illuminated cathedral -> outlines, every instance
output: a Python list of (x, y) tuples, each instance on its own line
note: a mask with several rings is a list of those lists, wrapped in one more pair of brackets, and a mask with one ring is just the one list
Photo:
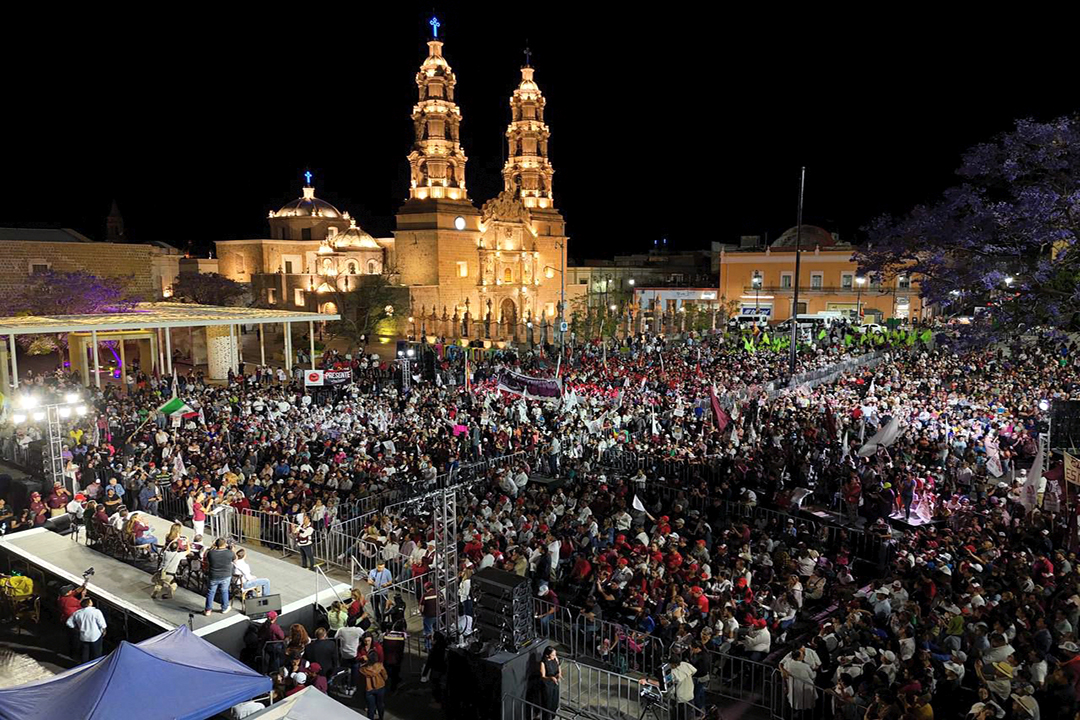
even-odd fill
[[(409, 196), (398, 210), (393, 238), (374, 238), (358, 227), (350, 215), (315, 197), (309, 173), (303, 196), (270, 214), (271, 239), (218, 241), (219, 272), (239, 281), (250, 282), (256, 299), (272, 306), (286, 304), (311, 310), (334, 311), (328, 291), (335, 284), (345, 290), (352, 275), (386, 274), (394, 284), (408, 287), (412, 313), (429, 334), (447, 334), (443, 318), (457, 317), (467, 330), (466, 314), (475, 327), (489, 322), (513, 325), (553, 323), (557, 317), (566, 253), (565, 221), (554, 206), (552, 187), (553, 170), (548, 154), (550, 130), (544, 121), (545, 100), (537, 84), (527, 51), (520, 81), (510, 98), (511, 119), (506, 131), (507, 159), (502, 171), (504, 191), (477, 207), (467, 190), (467, 157), (459, 139), (463, 117), (454, 97), (457, 78), (443, 53), (444, 43), (438, 36), (438, 22), (432, 18), (433, 36), (427, 43), (428, 53), (416, 75), (418, 98), (411, 115), (415, 138), (407, 159), (410, 170)], [(426, 327), (425, 318), (438, 320), (434, 328)]]

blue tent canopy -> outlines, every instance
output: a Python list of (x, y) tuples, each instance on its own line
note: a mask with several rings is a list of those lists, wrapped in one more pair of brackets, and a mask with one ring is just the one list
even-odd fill
[(165, 720), (201, 720), (271, 690), (273, 682), (192, 633), (187, 626), (182, 626), (136, 645), (124, 642), (109, 655), (48, 679), (0, 691), (0, 717), (4, 720), (30, 720), (58, 718)]

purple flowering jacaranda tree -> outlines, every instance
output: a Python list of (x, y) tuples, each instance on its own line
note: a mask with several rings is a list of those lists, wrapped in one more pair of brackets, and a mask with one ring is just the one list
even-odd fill
[(960, 182), (931, 204), (917, 206), (903, 218), (880, 217), (865, 228), (867, 244), (855, 255), (861, 271), (889, 278), (902, 273), (917, 276), (925, 304), (934, 303), (945, 315), (970, 312), (974, 308), (985, 308), (980, 326), (1006, 332), (1035, 325), (1074, 329), (1080, 320), (1080, 122), (1075, 115), (1043, 123), (1030, 120), (1018, 120), (1015, 129), (966, 151), (958, 172)]

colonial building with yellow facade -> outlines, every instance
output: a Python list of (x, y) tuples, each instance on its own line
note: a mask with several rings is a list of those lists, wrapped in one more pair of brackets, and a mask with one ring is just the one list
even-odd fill
[(520, 69), (521, 79), (510, 98), (511, 120), (505, 134), (509, 152), (502, 171), (504, 190), (478, 207), (469, 196), (466, 181), (467, 158), (460, 141), (462, 114), (454, 98), (457, 79), (443, 53), (443, 41), (433, 38), (415, 79), (419, 96), (411, 115), (415, 138), (407, 159), (410, 170), (409, 195), (397, 213), (393, 238), (374, 238), (357, 226), (349, 214), (316, 197), (309, 176), (302, 197), (269, 214), (270, 238), (217, 242), (221, 274), (251, 285), (256, 301), (333, 313), (331, 290), (346, 290), (363, 275), (383, 275), (409, 290), (411, 315), (417, 316), (412, 333), (425, 326), (429, 334), (456, 334), (442, 318), (458, 317), (455, 328), (467, 327), (466, 314), (474, 327), (489, 322), (510, 327), (532, 322), (549, 325), (556, 320), (566, 253), (565, 221), (554, 205), (552, 186), (553, 169), (548, 155), (549, 129), (544, 120), (545, 101), (528, 62)]
[[(864, 322), (879, 322), (893, 318), (908, 321), (922, 318), (924, 310), (919, 294), (917, 281), (903, 275), (885, 280), (860, 274), (853, 258), (855, 248), (820, 227), (803, 225), (800, 242), (799, 301), (798, 313), (842, 312), (852, 318), (861, 312)], [(771, 323), (790, 319), (795, 285), (796, 228), (792, 228), (766, 247), (755, 247), (752, 241), (737, 249), (726, 249), (721, 252), (719, 266), (719, 288), (722, 302), (737, 303), (736, 312), (744, 316), (765, 316)]]

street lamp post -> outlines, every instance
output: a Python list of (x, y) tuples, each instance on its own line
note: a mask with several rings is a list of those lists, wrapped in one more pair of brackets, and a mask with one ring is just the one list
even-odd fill
[(564, 352), (565, 342), (564, 318), (565, 300), (565, 250), (562, 250), (563, 246), (562, 242), (557, 242), (555, 245), (561, 249), (560, 256), (560, 268), (555, 268), (552, 266), (545, 266), (544, 271), (558, 272), (560, 275), (560, 300), (558, 309), (557, 326), (558, 331), (560, 355)]
[(855, 280), (857, 288), (857, 298), (856, 319), (856, 323), (860, 325), (862, 324), (861, 306), (861, 297), (862, 287), (866, 280), (865, 276), (856, 276)]
[[(29, 421), (36, 422), (47, 421), (48, 449), (42, 454), (46, 462), (45, 468), (48, 479), (52, 482), (58, 481), (68, 488), (64, 473), (63, 450), (61, 427), (61, 421), (68, 419), (74, 414), (79, 417), (86, 416), (87, 408), (79, 394), (73, 392), (65, 394), (63, 400), (42, 404), (39, 398), (33, 395), (23, 395), (17, 403), (23, 412), (16, 412), (12, 417), (14, 424), (21, 425)], [(69, 489), (73, 495), (76, 489), (73, 481)]]
[(755, 316), (754, 318), (755, 324), (758, 324), (760, 316), (759, 299), (759, 295), (763, 282), (762, 276), (755, 274), (752, 278), (752, 285), (755, 291)]

